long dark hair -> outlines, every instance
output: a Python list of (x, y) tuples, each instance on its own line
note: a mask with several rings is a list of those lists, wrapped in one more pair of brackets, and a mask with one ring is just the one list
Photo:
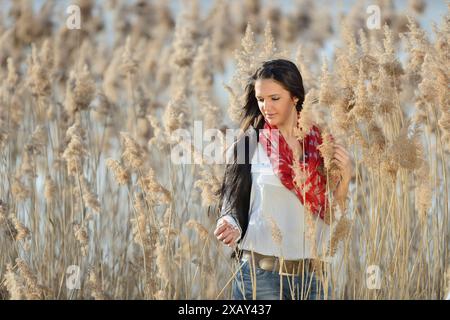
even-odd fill
[[(249, 217), (250, 193), (252, 181), (251, 172), (251, 159), (255, 150), (255, 144), (249, 144), (249, 134), (243, 134), (234, 146), (234, 161), (226, 166), (224, 178), (222, 186), (219, 192), (219, 209), (226, 200), (226, 211), (233, 215), (238, 221), (242, 230), (241, 240), (243, 239), (247, 229)], [(298, 99), (296, 106), (297, 112), (301, 111), (305, 95), (302, 78), (300, 72), (297, 67), (293, 62), (283, 59), (276, 59), (263, 62), (253, 75), (249, 78), (245, 88), (245, 103), (241, 115), (240, 128), (244, 133), (248, 133), (252, 126), (256, 131), (256, 136), (258, 139), (260, 129), (264, 127), (264, 118), (260, 111), (255, 95), (255, 82), (259, 79), (271, 79), (277, 82)], [(237, 144), (244, 143), (245, 147), (245, 163), (237, 163), (236, 156)]]

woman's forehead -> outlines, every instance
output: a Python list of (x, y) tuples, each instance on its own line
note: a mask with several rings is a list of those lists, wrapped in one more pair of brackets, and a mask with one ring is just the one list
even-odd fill
[(255, 91), (256, 95), (261, 96), (270, 96), (276, 94), (281, 94), (285, 91), (286, 91), (279, 83), (271, 79), (257, 79), (255, 83)]

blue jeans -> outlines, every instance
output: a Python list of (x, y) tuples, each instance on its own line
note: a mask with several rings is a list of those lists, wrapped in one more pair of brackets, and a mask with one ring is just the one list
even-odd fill
[[(324, 300), (324, 288), (318, 276), (315, 272), (304, 271), (303, 275), (281, 275), (277, 272), (267, 271), (257, 266), (253, 267), (249, 261), (241, 259), (238, 267), (243, 266), (237, 273), (232, 283), (232, 298), (235, 300), (300, 300)], [(328, 286), (327, 296), (326, 299), (331, 299), (331, 286)], [(255, 298), (253, 295), (253, 287), (255, 290)]]

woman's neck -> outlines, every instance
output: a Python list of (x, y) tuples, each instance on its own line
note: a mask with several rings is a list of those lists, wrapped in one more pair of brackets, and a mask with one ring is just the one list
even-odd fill
[(278, 128), (280, 132), (285, 139), (290, 139), (294, 137), (294, 128), (296, 127), (297, 121), (297, 112), (295, 111), (291, 113), (289, 117), (285, 123), (279, 125)]

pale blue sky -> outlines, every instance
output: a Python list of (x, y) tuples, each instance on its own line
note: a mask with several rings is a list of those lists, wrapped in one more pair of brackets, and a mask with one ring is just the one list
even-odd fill
[[(427, 33), (430, 38), (433, 38), (432, 23), (440, 24), (447, 11), (446, 1), (442, 0), (428, 0), (426, 3), (426, 9), (419, 19), (421, 26)], [(333, 24), (336, 30), (338, 29), (337, 18), (340, 13), (348, 12), (351, 7), (358, 1), (355, 0), (315, 0), (317, 8), (323, 7), (329, 9), (329, 12), (333, 14)], [(233, 61), (228, 61), (224, 74), (216, 74), (214, 89), (219, 98), (223, 101), (227, 99), (226, 94), (222, 86), (222, 82), (229, 83), (234, 69)], [(320, 56), (325, 55), (331, 60), (333, 51), (339, 40), (337, 37), (331, 37), (325, 44), (323, 49), (319, 53)], [(283, 12), (288, 12), (294, 9), (295, 2), (288, 0), (262, 0), (264, 4), (271, 2), (279, 4)], [(76, 1), (66, 0), (54, 0), (57, 4), (55, 10), (57, 15), (59, 9), (61, 15), (65, 15), (65, 8)], [(188, 1), (178, 0), (169, 0), (169, 4), (172, 10), (177, 14), (181, 13), (182, 3)], [(0, 0), (0, 12), (5, 17), (13, 0)], [(394, 5), (398, 11), (406, 11), (408, 4), (408, 0), (393, 0)], [(212, 6), (215, 1), (209, 0), (200, 0), (202, 13), (205, 14)], [(111, 33), (113, 29), (112, 26), (112, 12), (105, 12), (106, 29)], [(28, 0), (33, 2), (34, 10), (38, 10), (46, 0)], [(366, 5), (374, 3), (376, 1), (365, 0)], [(135, 0), (123, 0), (131, 3)], [(97, 4), (103, 1), (97, 0)], [(400, 60), (404, 56), (400, 54)], [(229, 0), (233, 2), (239, 0)], [(112, 37), (107, 38), (112, 39)]]

